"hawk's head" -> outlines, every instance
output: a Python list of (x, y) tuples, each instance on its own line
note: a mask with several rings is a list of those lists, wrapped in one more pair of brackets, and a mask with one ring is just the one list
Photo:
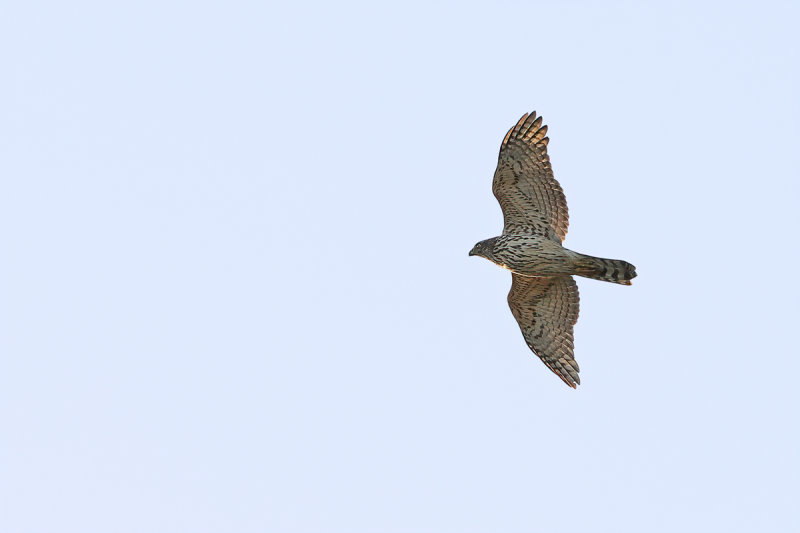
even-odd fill
[(496, 237), (484, 240), (479, 242), (473, 247), (469, 253), (469, 256), (473, 256), (475, 255), (483, 257), (487, 259), (492, 260), (494, 247), (495, 242), (497, 238)]

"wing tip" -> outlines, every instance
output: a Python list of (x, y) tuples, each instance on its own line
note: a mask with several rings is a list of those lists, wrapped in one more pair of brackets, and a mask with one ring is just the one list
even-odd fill
[(549, 138), (545, 137), (548, 127), (547, 125), (542, 125), (543, 117), (538, 115), (535, 110), (531, 112), (523, 114), (516, 124), (508, 131), (503, 140), (501, 148), (507, 144), (512, 139), (519, 139), (527, 144), (542, 145), (546, 147), (549, 142)]
[(551, 371), (555, 374), (566, 384), (573, 389), (577, 389), (577, 386), (580, 385), (580, 378), (578, 374), (578, 369), (575, 370), (574, 375), (561, 369), (557, 369), (549, 363), (543, 359), (542, 360)]
[(561, 375), (562, 374), (557, 374), (568, 386), (574, 389), (577, 389), (577, 387), (580, 383), (580, 382), (579, 378), (572, 379), (568, 379)]

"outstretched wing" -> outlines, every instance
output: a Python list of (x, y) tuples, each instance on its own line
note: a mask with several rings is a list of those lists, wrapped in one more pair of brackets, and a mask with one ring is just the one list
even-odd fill
[(573, 329), (578, 317), (579, 309), (579, 294), (577, 285), (571, 276), (540, 277), (528, 277), (512, 274), (512, 285), (507, 299), (512, 312), (519, 325), (525, 340), (531, 350), (555, 373), (568, 385), (574, 388), (580, 383), (578, 365), (574, 358)]
[(502, 143), (492, 189), (501, 206), (504, 217), (504, 233), (529, 234), (543, 235), (559, 242), (564, 240), (568, 227), (568, 213), (566, 201), (562, 188), (554, 178), (547, 150), (549, 139), (546, 135), (547, 126), (542, 126), (542, 119), (534, 112), (529, 115), (526, 113), (506, 135)]

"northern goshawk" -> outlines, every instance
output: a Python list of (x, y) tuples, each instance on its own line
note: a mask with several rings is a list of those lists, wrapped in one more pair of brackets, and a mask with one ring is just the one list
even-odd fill
[(574, 358), (573, 329), (579, 314), (579, 292), (572, 275), (576, 275), (626, 285), (636, 276), (635, 267), (626, 261), (599, 258), (577, 253), (562, 247), (568, 225), (568, 210), (563, 190), (554, 177), (547, 151), (547, 128), (534, 113), (524, 115), (508, 132), (502, 142), (492, 188), (503, 210), (504, 224), (502, 235), (478, 242), (468, 254), (483, 257), (512, 272), (512, 285), (508, 297), (508, 303), (528, 346), (556, 374), (568, 385), (574, 388), (580, 383), (578, 365)]

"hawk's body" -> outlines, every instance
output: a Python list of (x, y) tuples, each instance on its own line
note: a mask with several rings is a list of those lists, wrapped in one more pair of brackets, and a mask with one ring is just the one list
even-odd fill
[(512, 271), (512, 286), (508, 296), (509, 305), (528, 345), (552, 371), (573, 388), (580, 383), (578, 366), (574, 359), (573, 328), (578, 316), (579, 296), (572, 274), (628, 285), (636, 275), (634, 266), (624, 261), (597, 258), (568, 250), (561, 245), (568, 229), (568, 211), (563, 191), (553, 175), (546, 148), (549, 140), (546, 136), (547, 128), (534, 113), (523, 116), (504, 138), (493, 183), (493, 191), (501, 206), (504, 217), (503, 235), (477, 243), (470, 254), (484, 257)]

